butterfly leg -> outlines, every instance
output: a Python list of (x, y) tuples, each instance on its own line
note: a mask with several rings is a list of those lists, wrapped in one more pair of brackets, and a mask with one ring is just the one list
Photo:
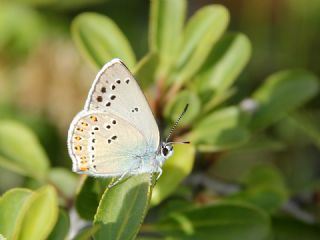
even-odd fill
[(159, 172), (157, 178), (156, 179), (156, 183), (161, 176), (162, 174), (162, 168), (160, 167), (158, 167), (157, 172)]
[(117, 179), (113, 182), (111, 182), (108, 186), (109, 189), (113, 187), (119, 183), (129, 172), (130, 171), (127, 171), (125, 172)]
[[(150, 182), (152, 185), (153, 188), (156, 184), (158, 180), (162, 174), (162, 170), (160, 166), (159, 168), (158, 166), (157, 171), (150, 173)], [(153, 183), (153, 173), (158, 173), (158, 175), (155, 181)]]

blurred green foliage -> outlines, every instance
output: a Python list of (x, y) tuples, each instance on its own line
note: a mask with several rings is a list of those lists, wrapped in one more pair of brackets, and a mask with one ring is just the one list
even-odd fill
[[(317, 57), (312, 47), (319, 34), (313, 31), (320, 21), (320, 5), (315, 1), (302, 5), (296, 0), (283, 0), (278, 6), (275, 1), (265, 2), (260, 7), (253, 0), (246, 0), (228, 4), (231, 14), (226, 7), (216, 4), (199, 5), (198, 1), (174, 0), (150, 0), (149, 31), (146, 37), (147, 6), (145, 1), (73, 1), (63, 2), (29, 0), (12, 3), (8, 1), (1, 3), (0, 14), (0, 64), (1, 95), (0, 102), (0, 189), (3, 193), (0, 199), (0, 236), (9, 239), (145, 239), (240, 239), (267, 240), (318, 239), (320, 234), (319, 221), (320, 192), (319, 151), (320, 136), (318, 103), (319, 81), (317, 76), (320, 72), (313, 62)], [(59, 116), (80, 109), (68, 108), (68, 100), (58, 97), (64, 92), (78, 103), (79, 97), (86, 94), (88, 86), (82, 86), (78, 75), (82, 66), (71, 70), (78, 56), (71, 51), (52, 49), (46, 45), (52, 41), (68, 40), (69, 24), (72, 39), (79, 51), (97, 70), (114, 57), (121, 58), (133, 72), (146, 95), (157, 118), (162, 132), (165, 136), (187, 102), (191, 105), (173, 137), (176, 140), (191, 140), (191, 145), (175, 146), (175, 153), (164, 165), (163, 174), (157, 183), (149, 184), (151, 177), (147, 174), (131, 177), (110, 189), (106, 188), (113, 179), (102, 179), (74, 175), (66, 166), (70, 166), (65, 144), (66, 128), (71, 119), (70, 113), (59, 126)], [(41, 88), (37, 82), (24, 100), (32, 99), (36, 92), (46, 92), (34, 101), (42, 106), (43, 113), (28, 112), (15, 99), (24, 97), (19, 91), (19, 82), (14, 79), (24, 64), (31, 69), (28, 58), (43, 41), (45, 55), (35, 55), (36, 74), (31, 76), (41, 76), (39, 68), (48, 69), (43, 80), (49, 88)], [(67, 66), (63, 74), (76, 79), (72, 84), (61, 86), (57, 76), (56, 62)], [(280, 34), (274, 34), (269, 49), (265, 44), (269, 40), (267, 32), (272, 30)], [(278, 14), (271, 25), (269, 11)], [(246, 34), (235, 31), (227, 31), (229, 21), (233, 30), (242, 29)], [(282, 30), (293, 23), (295, 28), (287, 33)], [(61, 111), (61, 115), (50, 115), (49, 109)], [(53, 96), (52, 106), (46, 95)], [(27, 81), (28, 74), (22, 74), (23, 80)], [(299, 25), (302, 32), (296, 37)], [(49, 56), (40, 61), (38, 56)], [(286, 3), (288, 12), (282, 12)], [(7, 77), (16, 81), (4, 81)], [(9, 74), (11, 63), (13, 73)], [(310, 20), (306, 23), (299, 18)], [(289, 66), (293, 68), (277, 70)]]

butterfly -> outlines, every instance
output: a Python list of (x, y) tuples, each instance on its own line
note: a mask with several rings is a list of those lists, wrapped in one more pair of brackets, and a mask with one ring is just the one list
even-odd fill
[(113, 186), (127, 176), (135, 175), (145, 173), (159, 173), (158, 178), (162, 175), (162, 164), (173, 154), (173, 142), (168, 142), (169, 137), (183, 115), (187, 111), (188, 104), (172, 129), (166, 141), (160, 143), (160, 135), (158, 126), (146, 99), (138, 84), (129, 70), (120, 59), (114, 59), (104, 65), (97, 75), (89, 92), (84, 109), (75, 116), (70, 125), (68, 133), (68, 151), (73, 163), (72, 171), (81, 174), (85, 174), (96, 177), (116, 177), (117, 179), (112, 186)]

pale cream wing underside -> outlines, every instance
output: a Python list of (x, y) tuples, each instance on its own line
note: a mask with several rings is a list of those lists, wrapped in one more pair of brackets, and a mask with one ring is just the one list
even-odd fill
[(84, 173), (95, 176), (118, 176), (125, 172), (129, 172), (132, 171), (140, 166), (140, 159), (136, 156), (142, 156), (149, 150), (144, 136), (138, 130), (125, 120), (111, 113), (104, 113), (93, 111), (83, 111), (76, 116), (70, 126), (68, 140), (68, 148), (73, 161), (73, 171), (81, 173)]
[(139, 130), (145, 138), (150, 148), (155, 151), (158, 149), (160, 139), (158, 127), (154, 117), (144, 95), (136, 81), (126, 66), (119, 59), (115, 59), (106, 64), (98, 74), (91, 89), (84, 109), (88, 111), (92, 110), (96, 111), (109, 112), (114, 114), (129, 122), (133, 126)]

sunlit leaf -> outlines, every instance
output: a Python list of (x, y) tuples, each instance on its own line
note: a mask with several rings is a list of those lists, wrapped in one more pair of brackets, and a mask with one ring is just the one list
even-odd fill
[(201, 67), (212, 48), (222, 35), (226, 28), (229, 20), (229, 15), (227, 9), (220, 5), (209, 5), (202, 8), (195, 13), (188, 22), (185, 30), (183, 34), (183, 38), (176, 58), (176, 70), (175, 68), (176, 76), (172, 80), (178, 82), (174, 84), (180, 84), (191, 77)]
[(151, 51), (159, 53), (160, 59), (160, 64), (159, 69), (160, 73), (160, 77), (165, 75), (174, 57), (178, 47), (182, 32), (186, 13), (186, 0), (152, 0), (151, 3), (150, 29), (149, 32), (149, 43)]
[(60, 209), (58, 219), (55, 226), (50, 234), (48, 238), (48, 240), (53, 240), (66, 239), (69, 229), (70, 222), (69, 218), (67, 214), (64, 210)]
[(251, 124), (252, 129), (260, 129), (280, 119), (290, 112), (309, 100), (317, 94), (319, 89), (319, 83), (317, 77), (307, 71), (301, 70), (286, 70), (274, 74), (267, 78), (264, 84), (254, 93), (253, 98), (258, 103), (258, 108), (253, 116)]
[(72, 240), (92, 240), (92, 236), (100, 229), (100, 226), (96, 225), (94, 226), (86, 227), (80, 230), (78, 233)]
[(1, 121), (0, 126), (0, 165), (18, 173), (32, 177), (38, 180), (42, 181), (46, 178), (48, 171), (49, 161), (43, 149), (35, 135), (26, 127), (16, 122), (10, 121)]
[(25, 213), (28, 207), (28, 202), (32, 195), (32, 191), (25, 189), (14, 188), (10, 190), (3, 195), (0, 199), (0, 233), (8, 239), (16, 239), (19, 235), (21, 228), (22, 221)]
[(203, 118), (201, 121), (194, 123), (194, 129), (185, 137), (196, 144), (204, 151), (214, 151), (218, 150), (231, 148), (242, 144), (248, 140), (249, 136), (249, 131), (245, 128), (248, 120), (248, 116), (241, 111), (238, 107), (228, 107), (212, 113)]
[(22, 240), (37, 239), (47, 239), (47, 238), (54, 227), (58, 217), (58, 202), (57, 195), (55, 189), (51, 186), (45, 186), (40, 189), (33, 194), (30, 200), (30, 204), (22, 222), (22, 226), (20, 234), (18, 238)]
[(211, 90), (216, 94), (224, 91), (230, 87), (241, 72), (248, 61), (250, 56), (251, 51), (251, 47), (250, 42), (246, 36), (240, 33), (232, 34), (229, 33), (222, 37), (217, 43), (211, 51), (205, 62), (199, 71), (197, 75), (197, 79), (196, 83), (198, 88), (202, 91)]
[[(19, 4), (13, 1), (4, 1), (1, 3), (0, 14), (0, 48), (3, 52), (3, 50), (12, 52), (11, 57), (20, 57), (21, 53), (26, 53), (39, 44), (39, 42), (43, 39), (46, 32), (46, 27), (44, 19), (42, 14), (34, 9), (27, 6), (23, 4)], [(23, 25), (16, 16), (20, 16), (24, 20)], [(28, 25), (28, 28), (24, 27)]]
[(72, 36), (77, 46), (86, 57), (96, 66), (100, 68), (107, 62), (113, 58), (119, 58), (123, 60), (130, 69), (135, 65), (135, 56), (127, 39), (120, 29), (111, 19), (106, 16), (94, 13), (82, 13), (73, 20), (72, 27)]
[(145, 216), (148, 207), (151, 194), (151, 183), (150, 174), (140, 174), (142, 175), (133, 176), (118, 184), (110, 188), (106, 189), (100, 201), (98, 209), (94, 219), (94, 223), (101, 226), (97, 233), (95, 235), (95, 239), (99, 240), (102, 239), (121, 239), (125, 240), (134, 238), (138, 232)]
[(152, 205), (156, 205), (158, 204), (167, 197), (174, 192), (179, 185), (185, 177), (189, 175), (192, 169), (194, 161), (195, 155), (195, 147), (191, 144), (187, 145), (178, 145), (174, 146), (174, 152), (173, 156), (168, 159), (165, 163), (163, 167), (163, 174), (159, 179), (153, 191), (151, 202)]

